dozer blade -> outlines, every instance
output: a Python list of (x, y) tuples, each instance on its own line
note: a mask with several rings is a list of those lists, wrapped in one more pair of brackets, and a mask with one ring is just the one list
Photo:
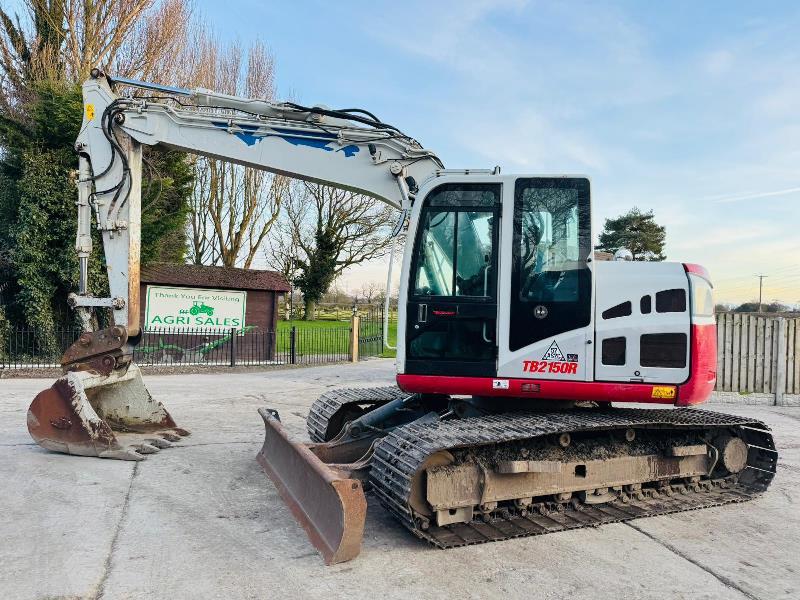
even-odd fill
[(138, 366), (131, 364), (124, 368), (116, 369), (105, 375), (92, 371), (70, 371), (56, 381), (54, 385), (38, 394), (30, 406), (27, 418), (29, 433), (39, 445), (49, 450), (75, 455), (128, 460), (143, 460), (146, 455), (167, 447), (190, 433), (177, 427), (164, 406), (152, 397), (144, 385)]
[(265, 423), (266, 436), (262, 450), (257, 454), (257, 459), (278, 490), (281, 496), (297, 520), (304, 528), (312, 544), (322, 555), (327, 565), (348, 561), (359, 555), (366, 514), (366, 501), (361, 482), (357, 479), (349, 478), (347, 474), (325, 463), (304, 444), (291, 441), (280, 422), (277, 412), (262, 408), (258, 410)]

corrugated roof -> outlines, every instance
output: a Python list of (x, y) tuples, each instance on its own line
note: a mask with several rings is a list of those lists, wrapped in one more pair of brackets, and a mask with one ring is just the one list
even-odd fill
[(159, 263), (143, 267), (141, 273), (141, 279), (143, 283), (223, 289), (262, 290), (285, 292), (290, 291), (290, 286), (282, 274), (274, 271), (184, 264), (173, 264)]

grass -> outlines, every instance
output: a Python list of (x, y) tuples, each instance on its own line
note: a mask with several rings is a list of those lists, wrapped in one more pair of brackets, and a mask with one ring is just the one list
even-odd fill
[[(320, 354), (347, 354), (349, 350), (349, 334), (350, 324), (349, 320), (325, 320), (305, 321), (301, 320), (285, 321), (278, 321), (277, 327), (278, 333), (278, 353), (289, 353), (290, 341), (289, 333), (294, 326), (297, 332), (296, 345), (296, 351), (299, 355)], [(391, 345), (395, 345), (397, 336), (397, 320), (389, 322), (389, 341)], [(394, 357), (396, 352), (385, 348), (380, 357)], [(380, 330), (376, 326), (376, 332)]]
[[(397, 340), (397, 321), (389, 321), (388, 342), (391, 346), (396, 346)], [(396, 350), (390, 349), (384, 347), (381, 357), (386, 358), (394, 358), (396, 355)]]
[(296, 327), (298, 331), (324, 330), (327, 329), (342, 329), (349, 330), (350, 325), (350, 321), (323, 320), (307, 321), (300, 320), (286, 321), (280, 320), (277, 324), (277, 328), (279, 332), (284, 331), (290, 331), (292, 327)]

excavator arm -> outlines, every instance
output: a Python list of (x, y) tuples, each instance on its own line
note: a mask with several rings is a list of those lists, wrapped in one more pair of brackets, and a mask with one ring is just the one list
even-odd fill
[[(419, 184), (444, 167), (436, 156), (396, 128), (359, 109), (334, 110), (225, 95), (205, 90), (189, 90), (124, 79), (112, 79), (95, 70), (83, 86), (84, 120), (75, 147), (79, 157), (77, 251), (80, 269), (79, 290), (67, 299), (82, 320), (84, 332), (61, 358), (65, 374), (35, 398), (28, 412), (28, 429), (35, 441), (47, 449), (70, 454), (139, 461), (188, 435), (145, 387), (138, 367), (132, 363), (133, 348), (140, 333), (140, 251), (142, 146), (158, 145), (369, 195), (406, 213)], [(321, 463), (306, 447), (290, 443), (276, 416), (268, 415), (265, 446), (258, 458), (328, 563), (346, 560), (358, 553), (366, 506), (360, 482)], [(92, 248), (92, 223), (101, 232), (110, 296), (97, 298), (90, 293), (88, 263)], [(110, 309), (114, 325), (95, 331), (92, 310)], [(137, 93), (121, 97), (114, 89), (122, 86)]]
[[(87, 308), (98, 307), (111, 308), (116, 326), (124, 327), (130, 337), (139, 334), (139, 277), (142, 145), (159, 145), (368, 195), (398, 209), (407, 211), (417, 185), (444, 167), (439, 158), (393, 126), (385, 124), (366, 111), (355, 109), (339, 110), (231, 96), (200, 89), (190, 90), (124, 79), (111, 79), (95, 71), (92, 78), (83, 84), (84, 120), (76, 144), (80, 164), (77, 249), (81, 272), (79, 294), (71, 296), (70, 303), (83, 313), (84, 322), (88, 322)], [(88, 295), (88, 258), (92, 250), (91, 231), (92, 211), (102, 236), (107, 263), (110, 298), (95, 298)], [(134, 96), (118, 96), (112, 88), (121, 85), (142, 92)]]
[[(67, 299), (82, 320), (84, 333), (61, 357), (65, 375), (35, 398), (28, 413), (28, 428), (35, 441), (48, 449), (74, 454), (137, 460), (189, 434), (177, 427), (164, 406), (149, 394), (132, 359), (133, 347), (140, 334), (140, 251), (142, 146), (158, 145), (369, 195), (404, 212), (409, 208), (418, 185), (444, 167), (438, 158), (410, 137), (361, 109), (335, 110), (226, 95), (202, 89), (191, 90), (107, 76), (96, 70), (83, 85), (84, 112), (82, 126), (75, 147), (79, 157), (77, 251), (80, 267), (79, 290)], [(106, 298), (90, 294), (88, 263), (92, 248), (92, 223), (101, 232), (110, 294)], [(99, 308), (111, 310), (113, 326), (95, 331), (92, 311)], [(120, 87), (133, 93), (119, 95)]]

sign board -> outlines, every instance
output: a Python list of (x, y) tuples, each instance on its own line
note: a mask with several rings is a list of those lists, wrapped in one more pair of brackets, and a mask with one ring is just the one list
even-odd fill
[(232, 328), (242, 329), (245, 325), (246, 292), (240, 291), (171, 287), (147, 285), (145, 320), (144, 327), (148, 329), (164, 328), (187, 329), (228, 330)]

